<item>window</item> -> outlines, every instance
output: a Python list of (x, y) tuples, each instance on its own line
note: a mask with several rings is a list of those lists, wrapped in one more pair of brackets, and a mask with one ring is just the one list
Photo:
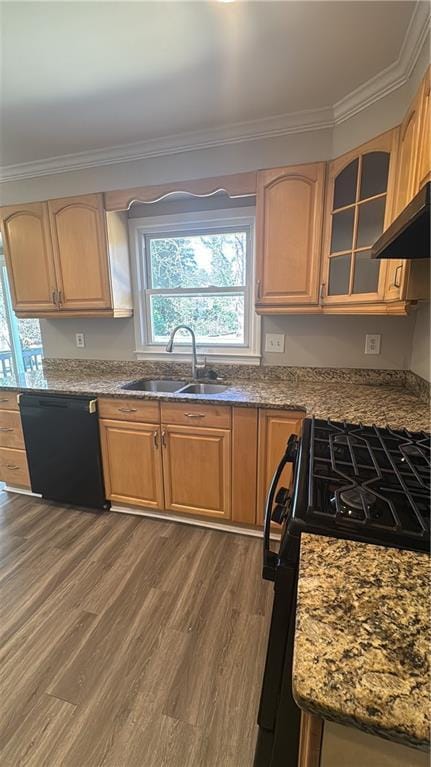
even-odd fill
[(17, 319), (13, 311), (7, 272), (0, 238), (0, 377), (8, 377), (30, 371), (41, 369), (43, 353), (39, 321), (35, 319)]
[[(172, 329), (181, 323), (193, 327), (199, 352), (215, 357), (254, 357), (258, 360), (258, 322), (252, 306), (254, 219), (254, 209), (236, 209), (208, 213), (183, 214), (179, 216), (164, 216), (130, 221), (132, 238), (135, 245), (135, 295), (137, 350), (138, 356), (153, 356), (163, 354)], [(177, 354), (187, 353), (190, 343), (190, 335), (185, 331), (178, 331), (174, 348)]]

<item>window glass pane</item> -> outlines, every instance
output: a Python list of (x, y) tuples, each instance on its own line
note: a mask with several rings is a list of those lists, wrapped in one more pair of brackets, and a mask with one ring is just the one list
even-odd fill
[(331, 253), (350, 250), (352, 248), (354, 217), (354, 208), (352, 208), (332, 215), (332, 221)]
[(2, 283), (0, 280), (0, 377), (7, 377), (12, 375), (14, 371), (13, 364), (13, 355), (9, 329), (7, 318), (7, 307)]
[(370, 255), (372, 251), (364, 251), (356, 254), (355, 259), (355, 268), (353, 289), (353, 293), (367, 293), (376, 292), (378, 287), (380, 264), (379, 259), (371, 259)]
[(384, 197), (359, 205), (359, 213), (357, 239), (356, 248), (371, 246), (383, 231), (386, 198)]
[(347, 255), (330, 257), (328, 295), (346, 295), (349, 291), (349, 285), (351, 262), (351, 254)]
[[(220, 345), (241, 344), (245, 343), (244, 330), (244, 295), (228, 295), (152, 295), (150, 299), (152, 338), (152, 343), (165, 343), (174, 327), (179, 324), (186, 324), (191, 326), (195, 333), (197, 342), (206, 345), (216, 344)], [(178, 331), (175, 342), (179, 343), (184, 339), (185, 343), (190, 344), (190, 335), (185, 331)]]
[(246, 261), (247, 233), (244, 231), (200, 234), (181, 236), (150, 237), (146, 240), (150, 255), (151, 277), (151, 287), (156, 289), (169, 288), (228, 287), (245, 286), (246, 274)]
[(39, 320), (35, 319), (18, 319), (17, 324), (21, 347), (21, 352), (23, 360), (24, 370), (29, 371), (42, 368), (42, 361), (43, 351)]
[(389, 154), (385, 152), (372, 152), (363, 156), (362, 161), (362, 167), (360, 191), (360, 199), (365, 199), (381, 193), (386, 192), (387, 187), (389, 164)]
[(356, 199), (356, 192), (358, 165), (358, 159), (356, 159), (342, 170), (335, 180), (334, 189), (334, 209), (340, 208), (354, 203)]

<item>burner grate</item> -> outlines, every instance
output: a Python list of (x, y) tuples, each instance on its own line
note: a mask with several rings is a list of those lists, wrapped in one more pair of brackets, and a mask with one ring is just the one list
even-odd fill
[(307, 519), (327, 520), (336, 528), (362, 531), (362, 535), (368, 531), (371, 535), (394, 534), (405, 539), (427, 539), (430, 531), (430, 462), (431, 452), (430, 435), (423, 432), (413, 433), (408, 431), (327, 421), (312, 420), (309, 453), (309, 475)]

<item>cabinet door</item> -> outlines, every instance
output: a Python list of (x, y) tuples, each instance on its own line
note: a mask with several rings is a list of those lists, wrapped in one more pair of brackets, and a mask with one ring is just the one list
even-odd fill
[(397, 183), (394, 213), (394, 218), (403, 210), (413, 197), (416, 191), (415, 185), (417, 176), (420, 127), (420, 117), (421, 93), (419, 92), (409, 109), (400, 127), (400, 139), (398, 156)]
[(47, 204), (43, 203), (33, 203), (25, 205), (5, 207), (1, 209), (1, 222), (6, 264), (9, 276), (13, 306), (16, 311), (45, 311), (59, 312), (54, 300), (57, 286), (55, 276)]
[(162, 425), (163, 465), (166, 510), (224, 518), (230, 518), (231, 470), (231, 431), (223, 429)]
[(423, 81), (420, 93), (420, 125), (419, 140), (418, 159), (417, 174), (415, 186), (415, 191), (419, 191), (427, 182), (431, 180), (431, 112), (430, 97), (431, 75), (431, 68), (429, 68)]
[(395, 183), (395, 161), (398, 130), (386, 133), (374, 140), (332, 162), (329, 167), (325, 222), (323, 282), (324, 286), (324, 304), (330, 305), (372, 303), (383, 301), (385, 285), (386, 263), (371, 258), (371, 247), (391, 221)]
[(256, 210), (257, 290), (256, 307), (269, 305), (278, 306), (317, 304), (319, 287), (322, 217), (324, 194), (325, 163), (314, 163), (258, 172)]
[[(269, 486), (275, 471), (285, 451), (287, 441), (291, 434), (300, 435), (304, 413), (275, 410), (259, 410), (259, 428), (258, 443), (259, 447), (258, 460), (257, 505), (257, 523), (262, 525), (264, 517), (265, 502)], [(289, 488), (292, 478), (292, 466), (288, 463), (281, 476), (279, 485)]]
[(163, 509), (163, 487), (160, 430), (153, 424), (149, 424), (104, 420), (100, 420), (100, 429), (105, 487), (107, 498), (125, 504), (130, 504), (159, 509)]
[(61, 291), (60, 300), (62, 308), (66, 310), (96, 309), (111, 308), (111, 300), (105, 218), (101, 195), (94, 194), (85, 196), (52, 200), (48, 202), (56, 271), (59, 290)]

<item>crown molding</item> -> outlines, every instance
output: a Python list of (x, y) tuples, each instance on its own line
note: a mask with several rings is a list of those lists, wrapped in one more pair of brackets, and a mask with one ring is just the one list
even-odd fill
[(430, 27), (430, 7), (428, 3), (419, 0), (416, 4), (405, 35), (397, 60), (342, 99), (335, 103), (333, 107), (334, 124), (339, 124), (352, 117), (404, 85), (409, 79), (429, 33)]
[(36, 177), (106, 165), (135, 161), (158, 156), (163, 156), (238, 143), (324, 129), (333, 127), (332, 108), (322, 108), (315, 110), (308, 110), (263, 118), (252, 121), (242, 122), (206, 130), (194, 131), (128, 144), (113, 146), (102, 149), (57, 156), (45, 159), (0, 167), (0, 182)]
[(408, 81), (429, 33), (430, 25), (430, 12), (428, 3), (419, 0), (416, 4), (398, 57), (396, 61), (332, 106), (279, 115), (222, 126), (207, 130), (192, 131), (143, 141), (53, 157), (0, 167), (0, 183), (92, 168), (205, 149), (245, 142), (329, 129), (347, 120), (404, 85)]

